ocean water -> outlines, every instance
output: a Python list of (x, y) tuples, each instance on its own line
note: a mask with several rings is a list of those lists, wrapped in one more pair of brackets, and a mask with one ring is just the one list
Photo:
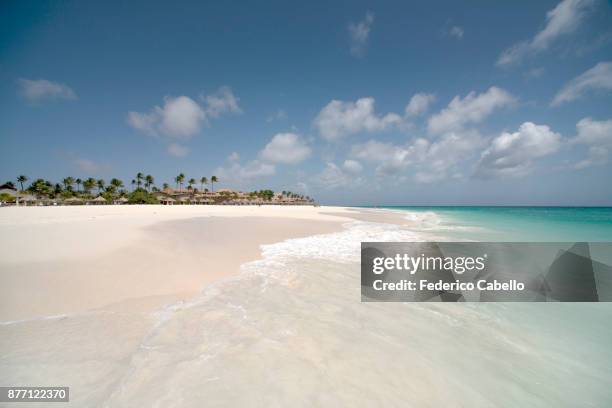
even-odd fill
[(450, 238), (484, 241), (521, 242), (575, 242), (579, 241), (596, 242), (605, 242), (612, 241), (612, 207), (463, 207), (406, 207), (398, 206), (385, 208), (403, 212), (421, 223), (422, 229), (443, 233)]
[[(360, 242), (365, 241), (413, 241), (480, 234), (484, 227), (493, 230), (491, 224), (462, 222), (433, 210), (402, 211), (414, 227), (358, 221), (347, 222), (341, 232), (287, 240), (261, 247), (262, 259), (244, 264), (240, 276), (209, 286), (189, 301), (171, 304), (140, 320), (107, 311), (5, 326), (5, 339), (28, 339), (14, 342), (19, 347), (0, 360), (18, 383), (59, 383), (71, 385), (72, 406), (146, 407), (285, 407), (389, 406), (393, 407), (452, 406), (487, 407), (612, 407), (612, 324), (612, 306), (607, 304), (519, 303), (474, 304), (360, 303)], [(114, 325), (121, 328), (113, 339), (105, 335), (105, 330)], [(19, 333), (29, 326), (27, 338)]]

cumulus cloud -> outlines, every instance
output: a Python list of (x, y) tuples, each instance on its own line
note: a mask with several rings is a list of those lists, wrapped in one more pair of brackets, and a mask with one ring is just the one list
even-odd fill
[(380, 176), (398, 176), (405, 177), (409, 170), (415, 181), (425, 183), (443, 180), (458, 173), (458, 167), (477, 152), (483, 145), (483, 141), (480, 135), (474, 131), (465, 131), (460, 133), (456, 132), (446, 133), (433, 142), (424, 138), (417, 138), (409, 143), (400, 145), (371, 140), (363, 144), (354, 145), (351, 150), (351, 156), (377, 164), (376, 172)]
[(363, 167), (359, 161), (348, 159), (344, 161), (343, 166), (342, 166), (345, 171), (351, 174), (360, 174), (363, 169)]
[(258, 160), (253, 160), (243, 165), (237, 160), (228, 162), (228, 166), (216, 168), (215, 173), (221, 180), (225, 180), (229, 182), (241, 182), (250, 181), (254, 179), (261, 178), (268, 176), (274, 175), (276, 170), (275, 165), (262, 162)]
[(462, 129), (464, 125), (471, 123), (480, 123), (496, 110), (510, 105), (514, 103), (515, 99), (511, 94), (504, 90), (493, 86), (483, 93), (477, 94), (473, 91), (463, 98), (459, 96), (455, 96), (446, 108), (431, 116), (428, 121), (428, 130), (430, 134), (438, 134), (450, 131), (456, 131)]
[(349, 23), (348, 30), (350, 41), (350, 54), (356, 57), (363, 57), (367, 50), (368, 41), (370, 33), (374, 20), (374, 16), (372, 12), (367, 12), (364, 19), (357, 23)]
[(612, 91), (612, 62), (601, 62), (569, 82), (556, 94), (551, 104), (553, 106), (557, 106), (567, 102), (573, 101), (582, 97), (589, 92), (598, 91)]
[(528, 175), (533, 169), (533, 160), (555, 153), (561, 145), (561, 135), (554, 132), (546, 125), (537, 125), (531, 122), (525, 122), (519, 128), (517, 132), (511, 133), (505, 132), (491, 141), (490, 145), (482, 154), (475, 173), (479, 177), (483, 178), (506, 177), (518, 177)]
[(206, 119), (205, 112), (196, 101), (186, 96), (181, 96), (177, 97), (166, 97), (163, 106), (155, 106), (150, 113), (128, 112), (128, 124), (137, 130), (151, 135), (162, 134), (172, 137), (187, 139), (199, 132), (203, 123)]
[(458, 26), (452, 26), (449, 31), (449, 35), (458, 39), (462, 39), (464, 34), (464, 30), (462, 27)]
[(176, 97), (168, 96), (164, 98), (164, 105), (156, 106), (148, 113), (134, 112), (128, 112), (127, 121), (130, 126), (143, 133), (151, 135), (161, 135), (186, 140), (200, 132), (203, 125), (207, 124), (209, 119), (216, 118), (225, 113), (238, 113), (242, 112), (238, 104), (239, 99), (235, 97), (229, 87), (221, 87), (216, 93), (201, 97), (202, 105), (187, 96), (180, 96)]
[(259, 154), (260, 159), (273, 163), (296, 164), (308, 158), (311, 154), (311, 149), (297, 134), (291, 133), (280, 133), (275, 135)]
[(326, 189), (355, 188), (363, 183), (363, 179), (352, 174), (349, 174), (333, 162), (328, 162), (322, 172), (317, 175), (314, 179), (317, 184)]
[(553, 9), (547, 12), (545, 27), (539, 32), (531, 40), (518, 43), (507, 49), (502, 52), (497, 61), (497, 66), (508, 66), (519, 62), (528, 56), (539, 53), (549, 48), (555, 41), (564, 36), (573, 33), (580, 25), (596, 0), (563, 0)]
[(373, 163), (378, 163), (377, 172), (383, 174), (394, 174), (404, 169), (411, 164), (417, 155), (416, 150), (421, 146), (418, 141), (413, 145), (402, 146), (370, 139), (367, 143), (353, 145), (351, 149), (351, 156)]
[(600, 121), (596, 121), (590, 118), (584, 118), (578, 122), (576, 126), (577, 130), (577, 136), (570, 141), (574, 144), (582, 144), (588, 146), (588, 157), (577, 163), (574, 167), (580, 169), (588, 167), (606, 164), (609, 159), (609, 154), (612, 149), (612, 120)]
[(186, 156), (189, 152), (188, 148), (182, 145), (175, 143), (170, 143), (167, 148), (167, 152), (171, 155), (175, 157), (182, 157)]
[(363, 132), (371, 132), (380, 131), (394, 125), (398, 125), (402, 123), (402, 118), (398, 115), (394, 113), (389, 113), (385, 115), (377, 115), (374, 110), (375, 103), (374, 98), (368, 97), (358, 99), (356, 102), (345, 102), (337, 100), (333, 100), (320, 111), (314, 121), (314, 125), (324, 139), (331, 141), (338, 140), (348, 135)]
[(77, 99), (76, 93), (68, 86), (62, 83), (49, 81), (44, 79), (35, 80), (25, 79), (19, 79), (19, 92), (23, 98), (32, 103), (48, 100), (55, 100), (59, 99), (72, 100)]
[(405, 109), (406, 115), (411, 116), (419, 116), (427, 112), (430, 105), (434, 102), (436, 98), (434, 94), (418, 93), (413, 95)]
[(231, 113), (238, 114), (243, 112), (239, 105), (239, 98), (235, 96), (230, 88), (226, 86), (221, 86), (216, 93), (208, 95), (201, 95), (201, 98), (204, 102), (206, 115), (210, 118), (216, 118), (225, 113)]

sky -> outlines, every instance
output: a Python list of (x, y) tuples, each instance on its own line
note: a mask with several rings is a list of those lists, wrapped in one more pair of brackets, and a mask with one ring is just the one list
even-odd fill
[(158, 187), (181, 172), (192, 178), (218, 176), (220, 188), (288, 190), (312, 196), (323, 204), (360, 205), (612, 205), (612, 6), (604, 0), (492, 2), (478, 1), (293, 2), (117, 1), (2, 1), (0, 14), (0, 181), (15, 180), (18, 175), (59, 181), (66, 176), (122, 179), (127, 185), (137, 172), (154, 175)]

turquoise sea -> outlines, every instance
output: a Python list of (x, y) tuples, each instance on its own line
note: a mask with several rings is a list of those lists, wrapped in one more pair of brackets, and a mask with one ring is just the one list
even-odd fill
[(459, 206), (434, 206), (430, 207), (410, 206), (390, 206), (385, 208), (402, 211), (424, 213), (435, 213), (436, 217), (429, 217), (431, 230), (439, 229), (444, 231), (444, 235), (449, 237), (482, 241), (523, 241), (562, 242), (577, 241), (600, 242), (612, 241), (612, 207), (493, 207), (475, 206), (471, 207)]

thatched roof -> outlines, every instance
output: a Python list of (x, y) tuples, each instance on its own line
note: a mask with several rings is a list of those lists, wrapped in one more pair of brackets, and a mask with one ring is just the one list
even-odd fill
[(18, 198), (21, 201), (36, 201), (37, 199), (37, 198), (31, 195), (19, 195)]
[(99, 196), (94, 199), (90, 201), (97, 202), (105, 202), (107, 201), (103, 196)]
[(170, 197), (161, 197), (160, 196), (159, 201), (165, 202), (163, 201), (168, 202), (175, 202), (176, 200)]

